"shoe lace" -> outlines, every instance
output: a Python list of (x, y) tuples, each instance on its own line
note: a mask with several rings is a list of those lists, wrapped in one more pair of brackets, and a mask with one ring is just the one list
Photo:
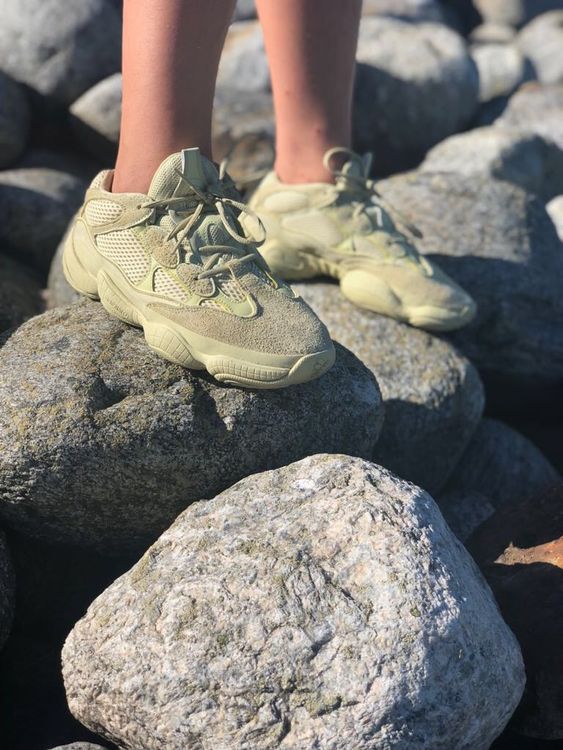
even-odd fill
[[(375, 209), (379, 228), (384, 226), (383, 211), (387, 212), (396, 222), (406, 229), (408, 233), (419, 239), (423, 237), (422, 232), (413, 224), (406, 219), (403, 214), (385, 199), (375, 187), (375, 182), (368, 177), (372, 162), (372, 153), (360, 157), (351, 150), (344, 147), (335, 147), (326, 152), (323, 159), (323, 165), (334, 176), (336, 189), (340, 194), (345, 192), (354, 196), (357, 202), (353, 216), (358, 217), (369, 208)], [(331, 160), (338, 155), (344, 155), (362, 165), (362, 175), (346, 172), (342, 169), (335, 169), (331, 167)], [(397, 232), (398, 239), (401, 236)]]
[[(213, 277), (247, 263), (254, 262), (267, 271), (266, 265), (256, 248), (265, 241), (265, 230), (262, 222), (255, 212), (242, 202), (223, 193), (197, 187), (180, 170), (174, 170), (180, 179), (186, 184), (190, 191), (188, 195), (146, 201), (139, 207), (154, 209), (167, 209), (179, 216), (184, 215), (167, 234), (165, 240), (175, 239), (177, 249), (196, 226), (204, 213), (213, 213), (218, 215), (224, 228), (229, 235), (241, 248), (235, 245), (217, 244), (204, 245), (198, 248), (198, 252), (209, 256), (204, 263), (201, 271), (197, 276), (198, 280)], [(258, 238), (247, 237), (238, 233), (232, 222), (234, 211), (238, 212), (235, 216), (245, 213), (255, 219), (262, 232), (262, 237)], [(226, 166), (223, 161), (219, 170), (219, 179), (226, 191), (236, 194), (226, 174)], [(233, 256), (224, 261), (225, 255)], [(247, 252), (243, 249), (249, 247), (251, 251)]]

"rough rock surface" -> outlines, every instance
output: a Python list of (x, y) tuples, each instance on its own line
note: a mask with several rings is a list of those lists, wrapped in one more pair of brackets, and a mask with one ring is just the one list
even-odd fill
[(495, 124), (501, 127), (516, 127), (522, 130), (539, 135), (548, 141), (552, 141), (563, 150), (563, 85), (543, 85), (536, 83), (527, 83), (518, 90), (510, 99), (509, 105)]
[(550, 84), (563, 83), (563, 10), (559, 2), (559, 10), (539, 16), (523, 29), (518, 36), (518, 45), (523, 52), (532, 62), (538, 79), (543, 83)]
[(496, 98), (509, 95), (520, 85), (532, 75), (526, 60), (521, 51), (515, 45), (501, 44), (487, 44), (474, 47), (471, 51), (471, 55), (477, 67), (479, 78), (479, 100), (484, 103)]
[(264, 46), (263, 37), (260, 24), (256, 20), (235, 22), (231, 26), (227, 34), (218, 72), (217, 85), (222, 88), (249, 91), (267, 91), (270, 87), (270, 74)]
[(474, 129), (464, 133), (454, 135), (438, 144), (428, 153), (420, 168), (421, 172), (452, 172), (462, 176), (476, 175), (485, 178), (494, 178), (511, 182), (546, 199), (563, 192), (563, 149), (538, 135), (516, 128), (488, 126)]
[(14, 584), (13, 571), (4, 535), (0, 530), (0, 651), (7, 640), (13, 617), (14, 603)]
[(120, 69), (121, 24), (119, 15), (109, 0), (0, 0), (0, 69), (40, 92), (68, 105), (99, 80)]
[(498, 23), (516, 27), (522, 26), (536, 16), (543, 14), (556, 9), (560, 9), (561, 5), (560, 0), (474, 0), (475, 5), (486, 22)]
[(379, 15), (390, 16), (418, 22), (424, 21), (428, 21), (440, 23), (445, 23), (445, 16), (443, 7), (435, 0), (363, 0), (362, 12), (364, 16)]
[(21, 86), (9, 77), (0, 72), (0, 169), (10, 166), (22, 153), (26, 146), (28, 138), (30, 115), (27, 97)]
[(482, 420), (449, 480), (447, 490), (466, 494), (479, 493), (487, 497), (495, 508), (514, 505), (517, 501), (538, 495), (552, 484), (560, 480), (560, 475), (535, 445), (517, 431), (497, 420), (487, 418)]
[(106, 164), (112, 164), (115, 158), (120, 129), (122, 88), (122, 78), (121, 73), (115, 73), (97, 84), (87, 91), (74, 102), (70, 108), (72, 117), (71, 123), (78, 142), (88, 154)]
[(91, 743), (78, 742), (56, 747), (51, 750), (106, 750), (99, 745), (95, 745)]
[(0, 255), (0, 333), (12, 327), (20, 325), (26, 319), (38, 313), (42, 309), (43, 303), (40, 295), (41, 289), (39, 282), (32, 271), (8, 257)]
[(344, 747), (365, 750), (417, 747), (435, 750), (487, 750), (520, 698), (524, 676), (516, 641), (498, 614), (495, 602), (465, 550), (448, 529), (430, 495), (365, 461), (339, 455), (317, 455), (275, 471), (249, 477), (210, 501), (190, 507), (131, 570), (104, 592), (70, 633), (63, 652), (63, 672), (71, 711), (87, 726), (126, 747), (183, 749), (191, 744), (216, 750)]
[(523, 699), (511, 722), (513, 728), (531, 737), (561, 741), (563, 737), (563, 685), (560, 678), (563, 668), (563, 643), (561, 637), (563, 626), (563, 485), (559, 484), (544, 495), (500, 511), (483, 526), (469, 542), (471, 552), (479, 563), (494, 592), (504, 617), (520, 642), (526, 667), (527, 681)]
[(68, 233), (68, 229), (63, 236), (59, 244), (52, 261), (49, 272), (46, 292), (48, 308), (61, 307), (71, 304), (80, 300), (83, 297), (71, 287), (64, 275), (62, 262), (65, 242)]
[(0, 209), (3, 218), (0, 224), (0, 241), (6, 252), (28, 260), (39, 270), (46, 271), (59, 242), (67, 227), (69, 221), (83, 200), (86, 186), (83, 180), (71, 174), (47, 168), (22, 168), (0, 172)]
[(375, 150), (377, 157), (375, 167), (378, 174), (413, 165), (422, 157), (427, 149), (463, 127), (475, 112), (478, 101), (478, 74), (462, 37), (444, 25), (429, 23), (415, 24), (393, 18), (379, 17), (367, 17), (361, 25), (357, 58), (361, 64), (357, 70), (355, 104), (355, 143), (360, 150)]
[(495, 509), (487, 496), (479, 492), (471, 491), (452, 491), (442, 492), (437, 498), (437, 502), (444, 517), (451, 529), (460, 541), (465, 543), (478, 528), (495, 513)]
[(460, 181), (458, 174), (414, 173), (395, 177), (380, 183), (379, 188), (390, 203), (423, 232), (424, 238), (418, 242), (422, 251), (432, 256), (446, 271), (472, 294), (478, 303), (478, 313), (474, 322), (450, 337), (480, 369), (511, 384), (524, 384), (537, 390), (544, 385), (557, 385), (563, 380), (563, 298), (560, 293), (563, 280), (563, 255), (560, 241), (543, 205), (533, 196), (515, 185), (478, 176), (469, 176)]
[(123, 548), (154, 539), (192, 501), (212, 496), (247, 474), (278, 466), (319, 451), (340, 452), (370, 457), (381, 427), (382, 415), (381, 395), (372, 374), (349, 352), (339, 347), (336, 365), (321, 379), (280, 391), (254, 391), (220, 386), (208, 375), (195, 374), (158, 358), (146, 345), (141, 332), (110, 317), (99, 303), (86, 302), (42, 314), (20, 327), (0, 351), (0, 515), (22, 531), (49, 540), (81, 543), (102, 548)]
[(448, 343), (426, 333), (388, 318), (360, 310), (342, 297), (338, 285), (320, 282), (293, 285), (327, 325), (332, 337), (351, 350), (374, 374), (380, 386), (385, 406), (385, 419), (380, 438), (375, 448), (374, 460), (400, 476), (434, 493), (442, 488), (468, 443), (481, 417), (483, 408), (483, 391), (478, 375), (473, 366)]

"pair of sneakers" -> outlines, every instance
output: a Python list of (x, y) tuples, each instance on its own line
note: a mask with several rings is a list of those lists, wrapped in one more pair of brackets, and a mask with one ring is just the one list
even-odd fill
[[(476, 308), (470, 297), (438, 268), (419, 255), (412, 243), (398, 230), (368, 177), (370, 162), (346, 150), (344, 167), (334, 171), (334, 183), (291, 185), (281, 183), (273, 172), (266, 176), (246, 207), (223, 168), (218, 169), (195, 148), (168, 156), (155, 173), (147, 194), (111, 193), (113, 171), (103, 171), (92, 181), (65, 245), (63, 263), (66, 278), (77, 291), (102, 302), (108, 312), (133, 325), (142, 327), (148, 345), (161, 356), (184, 367), (208, 370), (218, 381), (253, 388), (278, 388), (308, 381), (323, 374), (334, 362), (335, 350), (325, 327), (305, 302), (279, 277), (294, 280), (327, 274), (340, 280), (342, 293), (359, 306), (433, 331), (459, 328), (471, 319)], [(325, 163), (329, 165), (339, 149), (326, 154)]]

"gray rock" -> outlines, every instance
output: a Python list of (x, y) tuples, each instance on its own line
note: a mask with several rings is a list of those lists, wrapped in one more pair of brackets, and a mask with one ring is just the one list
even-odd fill
[(122, 89), (122, 78), (121, 73), (116, 73), (97, 84), (87, 91), (74, 102), (70, 108), (71, 122), (77, 141), (90, 156), (112, 167), (116, 155), (120, 129)]
[(476, 319), (469, 326), (449, 336), (483, 373), (504, 380), (506, 384), (525, 386), (537, 392), (548, 385), (559, 389), (563, 376), (563, 255), (560, 241), (543, 205), (535, 197), (514, 185), (484, 177), (468, 176), (462, 179), (456, 174), (415, 172), (380, 182), (379, 188), (390, 203), (423, 232), (420, 248), (432, 257), (474, 296), (479, 307)]
[(543, 85), (536, 83), (528, 83), (523, 86), (512, 96), (506, 109), (495, 124), (500, 127), (514, 127), (526, 132), (539, 135), (546, 140), (554, 143), (563, 151), (563, 85)]
[(0, 209), (3, 219), (0, 225), (0, 242), (7, 252), (30, 261), (38, 270), (46, 271), (49, 267), (52, 257), (71, 218), (82, 202), (86, 186), (84, 181), (72, 174), (47, 168), (23, 168), (0, 171)]
[(469, 492), (452, 490), (437, 496), (437, 502), (444, 517), (453, 532), (461, 542), (465, 543), (478, 528), (495, 513), (495, 509), (487, 496), (478, 492), (469, 491)]
[(128, 748), (183, 750), (194, 743), (217, 750), (293, 748), (388, 750), (416, 745), (429, 750), (486, 750), (504, 726), (521, 695), (525, 675), (518, 648), (474, 562), (451, 533), (429, 495), (369, 462), (340, 455), (317, 455), (278, 470), (249, 477), (207, 503), (199, 503), (187, 510), (134, 567), (101, 595), (71, 632), (63, 651), (63, 672), (70, 709), (81, 722)]
[(46, 293), (47, 308), (50, 309), (57, 307), (61, 307), (75, 303), (82, 299), (82, 296), (72, 288), (65, 278), (63, 270), (63, 256), (65, 243), (72, 221), (60, 242), (51, 264), (49, 272)]
[(26, 95), (21, 86), (6, 75), (0, 73), (0, 169), (11, 165), (23, 152), (27, 144), (30, 120), (29, 104)]
[(459, 34), (441, 24), (424, 23), (416, 24), (392, 18), (370, 16), (361, 24), (358, 51), (358, 59), (361, 64), (357, 71), (355, 101), (355, 143), (358, 150), (374, 150), (377, 156), (375, 167), (378, 174), (405, 168), (416, 163), (430, 147), (462, 128), (476, 111), (478, 100), (478, 76), (476, 68), (468, 53), (464, 40)]
[(192, 373), (158, 358), (146, 345), (141, 332), (109, 317), (100, 304), (87, 302), (42, 314), (20, 327), (0, 351), (0, 515), (22, 532), (51, 541), (85, 544), (102, 549), (125, 549), (152, 540), (192, 501), (212, 496), (247, 474), (278, 466), (323, 450), (370, 457), (382, 423), (381, 395), (372, 374), (349, 352), (339, 347), (336, 365), (324, 377), (299, 387), (269, 392), (222, 387), (209, 376)]
[(561, 0), (474, 0), (475, 5), (487, 23), (488, 22), (516, 27), (522, 26), (536, 16), (561, 8)]
[(514, 40), (516, 33), (513, 27), (499, 23), (485, 23), (478, 26), (472, 30), (469, 36), (471, 42), (475, 44), (482, 44), (509, 43)]
[(531, 60), (539, 80), (547, 84), (563, 83), (563, 10), (559, 2), (560, 10), (550, 12), (538, 17), (525, 27), (520, 33), (517, 41), (520, 48), (527, 57)]
[(16, 169), (31, 168), (45, 168), (57, 171), (71, 174), (79, 178), (84, 182), (89, 184), (100, 170), (100, 165), (93, 160), (75, 151), (65, 150), (58, 150), (46, 148), (30, 148), (15, 165)]
[(64, 104), (70, 104), (79, 96), (98, 81), (120, 69), (121, 25), (120, 17), (112, 3), (105, 0), (0, 0), (0, 69), (44, 95), (50, 96)]
[(487, 126), (452, 136), (438, 144), (430, 150), (420, 168), (421, 172), (437, 173), (441, 172), (452, 173), (465, 177), (472, 176), (505, 180), (537, 194), (547, 200), (563, 191), (563, 150), (553, 142), (531, 132), (509, 127)]
[(13, 617), (14, 609), (14, 580), (13, 571), (4, 535), (0, 530), (0, 650), (2, 649), (8, 637)]
[(388, 318), (360, 310), (341, 296), (337, 285), (326, 283), (293, 285), (327, 325), (332, 337), (351, 350), (374, 374), (381, 388), (385, 409), (385, 419), (380, 438), (375, 448), (374, 460), (399, 476), (423, 487), (430, 492), (437, 492), (442, 488), (468, 443), (482, 415), (484, 398), (480, 380), (475, 368), (448, 343), (431, 335)]
[(251, 19), (256, 17), (256, 9), (254, 0), (237, 0), (234, 16), (235, 20), (246, 20)]
[(232, 24), (227, 34), (218, 72), (217, 85), (222, 88), (249, 91), (268, 91), (270, 87), (270, 74), (264, 46), (262, 31), (258, 21), (240, 21)]
[(362, 12), (364, 16), (381, 15), (395, 17), (419, 22), (424, 21), (428, 21), (440, 23), (445, 23), (444, 8), (435, 0), (363, 0)]
[(466, 450), (450, 478), (446, 490), (467, 495), (478, 493), (486, 497), (496, 509), (540, 494), (561, 478), (556, 470), (534, 444), (518, 432), (500, 421), (487, 418), (482, 420)]
[(95, 745), (91, 743), (83, 742), (77, 742), (69, 744), (65, 745), (59, 746), (51, 750), (107, 750), (99, 745)]
[(39, 312), (43, 306), (43, 302), (41, 298), (41, 289), (39, 281), (32, 271), (8, 257), (0, 255), (0, 333), (10, 328), (18, 326), (26, 320)]
[(563, 195), (559, 195), (554, 198), (546, 205), (546, 209), (555, 226), (559, 238), (563, 241)]
[(498, 97), (508, 96), (513, 92), (526, 80), (534, 77), (525, 58), (521, 51), (513, 44), (493, 44), (479, 45), (471, 49), (471, 55), (477, 67), (479, 78), (479, 100), (484, 103), (488, 102)]

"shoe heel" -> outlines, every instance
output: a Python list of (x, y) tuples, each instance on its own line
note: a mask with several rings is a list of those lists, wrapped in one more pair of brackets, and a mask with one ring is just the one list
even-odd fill
[(142, 327), (142, 322), (139, 314), (136, 310), (121, 292), (117, 288), (105, 272), (100, 272), (98, 276), (99, 297), (101, 302), (104, 307), (110, 314), (131, 325), (138, 327)]
[(99, 299), (97, 279), (96, 258), (97, 250), (92, 244), (88, 236), (87, 231), (80, 220), (76, 220), (67, 233), (63, 251), (63, 272), (69, 284), (78, 292), (95, 300)]

